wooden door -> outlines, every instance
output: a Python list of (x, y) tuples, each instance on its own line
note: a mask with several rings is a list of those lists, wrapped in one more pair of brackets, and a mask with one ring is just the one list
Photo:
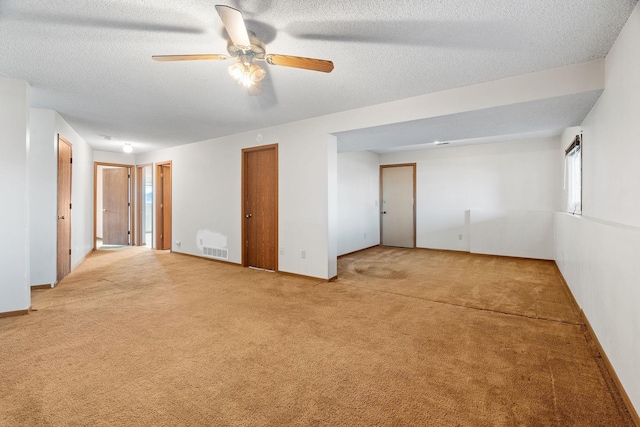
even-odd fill
[(243, 265), (277, 271), (278, 263), (277, 253), (278, 241), (278, 157), (277, 144), (243, 150)]
[(123, 167), (115, 167), (113, 168), (103, 168), (102, 173), (103, 231), (103, 245), (129, 245), (129, 168)]
[(57, 221), (57, 281), (59, 281), (67, 275), (71, 269), (71, 207), (72, 165), (72, 145), (66, 140), (60, 136), (58, 138), (58, 175), (57, 190), (58, 194)]
[(381, 166), (381, 227), (382, 245), (389, 246), (411, 248), (415, 248), (415, 164), (407, 165), (389, 165)]
[(156, 197), (157, 202), (156, 215), (156, 249), (163, 250), (171, 249), (172, 221), (172, 166), (170, 161), (165, 163), (157, 164), (156, 169), (157, 174)]

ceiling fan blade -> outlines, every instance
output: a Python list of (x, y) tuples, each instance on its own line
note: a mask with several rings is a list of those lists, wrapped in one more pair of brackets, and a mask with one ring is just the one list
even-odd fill
[(299, 68), (329, 73), (334, 69), (334, 65), (332, 61), (326, 60), (302, 57), (292, 56), (273, 54), (265, 55), (265, 59), (269, 64)]
[(152, 59), (158, 61), (178, 61), (201, 60), (224, 60), (229, 58), (229, 56), (221, 54), (191, 54), (189, 55), (156, 55), (152, 56)]
[(236, 46), (250, 48), (251, 43), (250, 42), (249, 37), (242, 14), (239, 10), (225, 5), (216, 5), (215, 7), (229, 36), (231, 40)]

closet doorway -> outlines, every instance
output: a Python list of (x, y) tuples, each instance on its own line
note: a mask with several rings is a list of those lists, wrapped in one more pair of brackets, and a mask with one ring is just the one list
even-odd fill
[(388, 246), (410, 248), (416, 248), (416, 222), (415, 218), (416, 210), (415, 204), (416, 192), (416, 164), (397, 164), (380, 166), (381, 212), (381, 245)]
[(243, 224), (242, 229), (243, 243), (243, 266), (274, 271), (278, 270), (278, 144), (242, 149), (242, 204)]

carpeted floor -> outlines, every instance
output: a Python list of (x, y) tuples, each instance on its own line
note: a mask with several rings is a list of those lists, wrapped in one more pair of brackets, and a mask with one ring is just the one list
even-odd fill
[(26, 316), (0, 319), (0, 426), (48, 425), (250, 426), (321, 425), (350, 426), (400, 425), (423, 426), (629, 426), (633, 425), (584, 327), (553, 262), (429, 250), (410, 250), (378, 247), (340, 258), (338, 281), (330, 282), (253, 270), (177, 254), (140, 248), (108, 249), (94, 253), (54, 289), (32, 291), (33, 312)]

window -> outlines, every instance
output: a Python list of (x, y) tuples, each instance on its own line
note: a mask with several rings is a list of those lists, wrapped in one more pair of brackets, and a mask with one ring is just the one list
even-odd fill
[(574, 214), (582, 214), (582, 172), (581, 145), (582, 138), (581, 135), (577, 135), (573, 142), (565, 152), (565, 187), (567, 191), (567, 212)]

